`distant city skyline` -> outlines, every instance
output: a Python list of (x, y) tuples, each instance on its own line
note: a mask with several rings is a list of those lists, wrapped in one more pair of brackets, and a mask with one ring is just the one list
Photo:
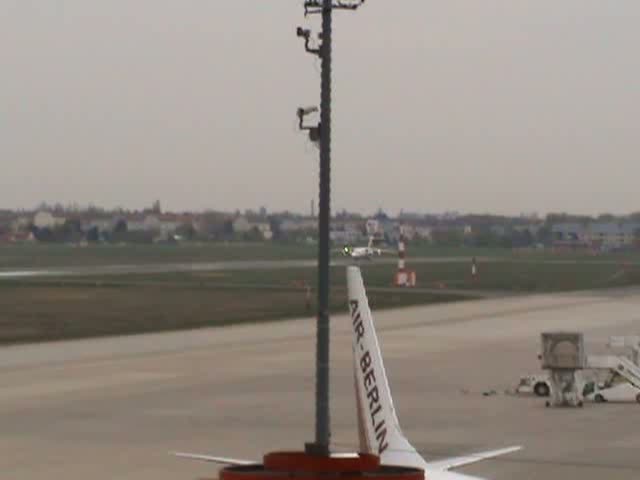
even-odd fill
[[(208, 212), (245, 215), (248, 211), (254, 214), (262, 215), (264, 210), (265, 215), (289, 213), (295, 215), (316, 217), (317, 211), (309, 206), (307, 210), (286, 209), (274, 210), (265, 205), (255, 206), (244, 208), (230, 208), (226, 209), (211, 207), (203, 209), (173, 209), (169, 207), (166, 208), (160, 198), (142, 206), (134, 207), (125, 205), (109, 206), (98, 205), (93, 203), (82, 204), (78, 202), (71, 202), (67, 204), (53, 201), (51, 202), (43, 201), (31, 207), (6, 209), (16, 211), (24, 211), (53, 210), (61, 208), (67, 211), (76, 211), (86, 212), (92, 209), (99, 211), (110, 212), (121, 210), (131, 212), (154, 211), (156, 202), (162, 213), (179, 213), (202, 214)], [(407, 216), (464, 216), (475, 215), (500, 216), (516, 218), (537, 218), (542, 220), (548, 215), (565, 215), (577, 217), (585, 216), (596, 218), (603, 216), (612, 215), (617, 217), (634, 216), (640, 215), (640, 210), (617, 213), (602, 211), (595, 214), (587, 214), (576, 212), (557, 210), (546, 212), (531, 211), (508, 214), (486, 211), (470, 211), (448, 210), (439, 211), (404, 208), (395, 211), (387, 209), (383, 206), (375, 209), (362, 211), (350, 209), (339, 209), (333, 208), (331, 212), (332, 216), (340, 215), (345, 213), (359, 215), (365, 217), (373, 217), (382, 212), (390, 217)]]
[[(626, 214), (636, 210), (640, 172), (637, 116), (640, 109), (640, 61), (634, 50), (640, 42), (639, 1), (553, 0), (426, 2), (422, 0), (368, 2), (357, 14), (336, 13), (335, 35), (333, 209), (367, 213), (383, 207), (394, 216), (400, 209), (433, 212), (451, 211), (516, 215), (533, 211), (597, 215), (601, 213)], [(295, 109), (318, 102), (319, 71), (294, 35), (296, 26), (312, 24), (302, 17), (302, 0), (263, 2), (195, 2), (188, 4), (165, 0), (122, 3), (62, 0), (55, 2), (3, 2), (0, 6), (2, 77), (0, 81), (0, 208), (34, 208), (41, 200), (142, 209), (159, 197), (167, 210), (243, 210), (263, 205), (270, 210), (307, 212), (317, 190), (317, 151), (295, 127)]]

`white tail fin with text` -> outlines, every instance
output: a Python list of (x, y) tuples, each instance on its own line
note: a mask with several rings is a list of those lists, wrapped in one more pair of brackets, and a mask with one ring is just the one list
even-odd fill
[[(516, 451), (522, 447), (512, 447), (478, 453), (465, 456), (458, 456), (427, 463), (402, 433), (394, 406), (371, 313), (359, 267), (351, 266), (347, 268), (348, 295), (352, 324), (354, 364), (354, 377), (360, 439), (360, 453), (369, 453), (379, 455), (382, 464), (418, 468), (427, 472), (424, 479), (435, 480), (469, 480), (477, 478), (449, 471), (448, 470)], [(250, 461), (204, 454), (176, 453), (177, 456), (201, 461), (240, 466), (255, 463)]]
[(379, 454), (383, 463), (424, 468), (426, 463), (402, 433), (396, 414), (367, 298), (359, 268), (349, 266), (347, 272), (349, 304), (352, 320), (355, 385), (360, 435), (360, 447), (363, 452)]
[(436, 480), (470, 479), (471, 477), (455, 473), (446, 473), (449, 469), (467, 465), (513, 452), (522, 449), (517, 446), (440, 460), (427, 463), (403, 434), (396, 414), (377, 336), (360, 269), (350, 265), (347, 269), (348, 299), (352, 325), (354, 376), (361, 453), (379, 454), (382, 464), (415, 467), (430, 472), (429, 479)]

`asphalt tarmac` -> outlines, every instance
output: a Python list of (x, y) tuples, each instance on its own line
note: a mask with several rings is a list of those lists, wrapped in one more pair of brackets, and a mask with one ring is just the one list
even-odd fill
[[(293, 259), (291, 260), (236, 260), (207, 262), (132, 264), (83, 266), (67, 266), (47, 268), (4, 269), (0, 267), (0, 280), (26, 278), (77, 276), (94, 276), (140, 274), (177, 273), (225, 271), (268, 270), (300, 268), (314, 268), (318, 265), (316, 260)], [(477, 262), (484, 263), (510, 262), (524, 264), (553, 264), (562, 265), (585, 264), (618, 265), (622, 263), (618, 260), (608, 259), (595, 259), (591, 260), (577, 259), (554, 259), (483, 257), (476, 257)], [(470, 265), (473, 257), (461, 255), (460, 256), (424, 257), (411, 257), (410, 262), (419, 264), (466, 263)], [(332, 266), (343, 266), (361, 263), (365, 265), (370, 263), (392, 265), (397, 264), (397, 258), (393, 256), (387, 256), (370, 259), (356, 260), (345, 258), (331, 259)], [(636, 260), (631, 262), (628, 264), (637, 264)]]
[[(136, 274), (179, 273), (216, 271), (267, 270), (298, 268), (315, 268), (318, 260), (298, 260), (242, 260), (207, 262), (136, 264), (108, 265), (65, 267), (38, 269), (32, 268), (15, 270), (5, 269), (0, 269), (0, 279), (10, 279), (30, 277), (69, 276), (94, 276)], [(452, 257), (413, 257), (411, 262), (420, 263), (471, 263), (471, 257), (460, 256)], [(395, 256), (358, 261), (366, 263), (373, 262), (377, 264), (396, 264), (398, 260)], [(353, 264), (354, 260), (343, 258), (331, 260), (332, 265), (337, 266)], [(503, 261), (498, 258), (478, 257), (477, 261), (488, 262)]]
[[(8, 479), (106, 479), (170, 480), (216, 477), (216, 466), (174, 458), (167, 453), (175, 450), (260, 460), (262, 453), (279, 449), (298, 449), (313, 438), (314, 324), (311, 319), (235, 327), (0, 348), (0, 477)], [(467, 473), (495, 480), (639, 479), (640, 473), (639, 405), (588, 404), (582, 409), (546, 409), (542, 399), (516, 397), (502, 393), (516, 382), (519, 375), (536, 370), (540, 331), (561, 329), (585, 331), (589, 350), (598, 351), (611, 335), (640, 334), (640, 292), (628, 288), (622, 291), (501, 298), (374, 313), (399, 418), (409, 439), (426, 457), (435, 458), (519, 444), (525, 447), (521, 452), (462, 469)], [(332, 318), (332, 439), (336, 449), (348, 451), (357, 447), (349, 318), (345, 315)]]

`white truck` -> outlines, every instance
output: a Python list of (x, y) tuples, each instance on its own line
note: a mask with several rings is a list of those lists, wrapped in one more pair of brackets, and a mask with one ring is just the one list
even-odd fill
[(640, 404), (640, 389), (628, 382), (628, 380), (614, 373), (611, 379), (605, 383), (599, 384), (596, 382), (588, 382), (585, 386), (584, 395), (586, 400), (598, 403), (609, 402), (617, 402), (624, 403), (635, 402)]
[[(539, 397), (549, 397), (551, 393), (551, 387), (550, 374), (546, 370), (539, 373), (525, 375), (520, 378), (519, 383), (515, 390), (519, 394), (533, 394)], [(585, 396), (589, 393), (593, 392), (595, 383), (588, 372), (578, 372), (577, 379), (579, 385), (583, 390), (583, 396)]]
[(516, 388), (516, 393), (521, 394), (530, 394), (532, 393), (540, 397), (547, 397), (551, 394), (551, 389), (548, 372), (540, 372), (542, 373), (530, 374), (520, 377), (518, 385)]
[(607, 370), (611, 373), (603, 383), (594, 382), (590, 382), (586, 384), (585, 398), (598, 403), (607, 402), (635, 402), (640, 403), (640, 367), (633, 361), (625, 357), (619, 356), (598, 356), (595, 355), (587, 357), (587, 363), (589, 368), (603, 370)]
[[(585, 400), (599, 403), (606, 402), (635, 402), (640, 403), (640, 335), (631, 337), (611, 337), (608, 344), (609, 349), (632, 349), (624, 354), (608, 355), (588, 355), (586, 359), (586, 370), (580, 371), (578, 379), (583, 385), (583, 395)], [(519, 394), (534, 394), (540, 397), (549, 397), (551, 393), (550, 373), (546, 371), (529, 374), (520, 377), (518, 385), (514, 391)], [(608, 375), (603, 382), (603, 374)], [(542, 358), (539, 353), (538, 359)]]

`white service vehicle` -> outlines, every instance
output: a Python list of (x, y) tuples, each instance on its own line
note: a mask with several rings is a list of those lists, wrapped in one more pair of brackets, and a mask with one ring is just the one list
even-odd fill
[(551, 386), (548, 372), (540, 372), (542, 373), (530, 374), (520, 377), (518, 385), (516, 388), (516, 393), (521, 394), (534, 394), (540, 397), (548, 397), (551, 392)]
[[(542, 372), (529, 374), (521, 377), (515, 391), (516, 394), (533, 394), (539, 397), (550, 397), (552, 390), (550, 374), (547, 370)], [(594, 386), (596, 382), (592, 381), (596, 376), (590, 371), (580, 371), (576, 373), (576, 379), (578, 383), (578, 388), (582, 388), (583, 396), (593, 392)]]
[(587, 358), (587, 367), (592, 369), (601, 371), (605, 370), (611, 372), (606, 381), (602, 384), (595, 383), (589, 386), (589, 390), (593, 390), (586, 397), (596, 402), (612, 401), (621, 402), (636, 402), (640, 403), (640, 367), (630, 359), (624, 356), (602, 355), (589, 355)]
[(628, 403), (633, 402), (640, 403), (640, 389), (633, 385), (625, 378), (614, 372), (610, 378), (605, 383), (599, 383), (594, 381), (589, 382), (585, 385), (584, 394), (586, 400), (598, 403), (609, 402)]

